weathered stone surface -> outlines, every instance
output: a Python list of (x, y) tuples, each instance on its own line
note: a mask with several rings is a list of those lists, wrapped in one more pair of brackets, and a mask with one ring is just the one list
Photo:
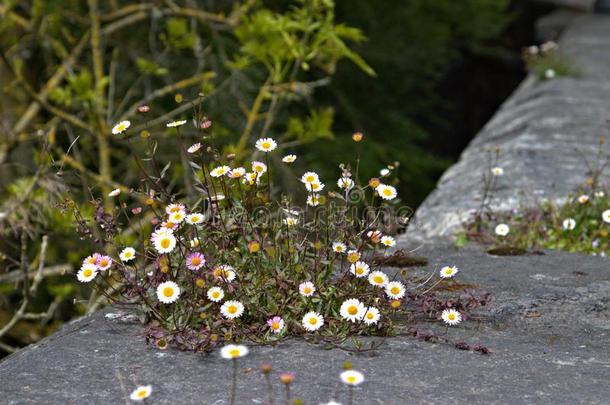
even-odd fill
[(437, 186), (416, 212), (419, 237), (450, 236), (480, 203), (482, 174), (489, 168), (489, 150), (497, 144), (501, 149), (500, 166), (505, 169), (505, 175), (500, 179), (498, 192), (494, 196), (492, 207), (498, 210), (509, 210), (524, 204), (533, 204), (540, 198), (560, 199), (585, 181), (587, 167), (583, 156), (591, 158), (597, 150), (599, 137), (608, 133), (607, 120), (610, 116), (610, 52), (610, 16), (586, 15), (576, 19), (566, 30), (560, 41), (561, 50), (573, 63), (580, 73), (573, 77), (563, 77), (541, 82), (531, 76), (526, 79), (464, 151), (459, 161), (444, 173)]
[[(484, 403), (591, 404), (608, 403), (610, 370), (610, 270), (607, 259), (553, 252), (540, 256), (494, 257), (473, 248), (457, 250), (449, 246), (438, 245), (418, 252), (430, 259), (430, 265), (417, 271), (428, 272), (450, 262), (460, 267), (460, 280), (482, 285), (495, 296), (488, 322), (482, 323), (468, 322), (449, 330), (450, 336), (471, 343), (482, 343), (494, 352), (487, 356), (455, 349), (449, 345), (420, 342), (408, 337), (390, 338), (375, 356), (351, 355), (339, 350), (327, 350), (296, 340), (275, 347), (255, 347), (240, 364), (242, 369), (253, 368), (252, 372), (239, 372), (239, 404), (266, 402), (264, 380), (256, 370), (262, 362), (272, 362), (275, 371), (294, 371), (298, 374), (292, 391), (307, 404), (317, 404), (332, 398), (345, 402), (347, 392), (338, 382), (338, 373), (347, 358), (366, 375), (367, 381), (355, 390), (355, 404), (445, 403), (466, 404)], [(136, 384), (153, 384), (154, 391), (149, 403), (186, 403), (227, 404), (231, 371), (230, 364), (216, 353), (205, 356), (171, 350), (161, 351), (145, 345), (141, 327), (116, 314), (116, 310), (108, 309), (72, 322), (55, 335), (4, 359), (0, 364), (0, 403), (17, 404), (99, 404), (122, 403)], [(280, 388), (274, 371), (274, 389), (279, 401)], [(422, 328), (435, 327), (436, 322)]]

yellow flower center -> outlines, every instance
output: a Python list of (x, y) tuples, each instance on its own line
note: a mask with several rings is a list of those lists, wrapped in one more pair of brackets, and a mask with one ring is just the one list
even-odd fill
[(456, 317), (455, 314), (451, 313), (447, 315), (447, 318), (452, 321), (455, 320)]
[(363, 268), (359, 267), (356, 270), (356, 274), (360, 275), (361, 274), (364, 272)]
[(238, 309), (237, 308), (236, 306), (232, 305), (228, 307), (227, 310), (230, 314), (232, 314), (236, 313)]
[(101, 259), (100, 261), (100, 265), (101, 267), (105, 267), (109, 264), (107, 259)]
[(199, 265), (201, 262), (201, 261), (200, 257), (196, 256), (191, 259), (191, 264), (195, 266)]
[(199, 217), (197, 216), (192, 216), (191, 219), (192, 222), (197, 222), (199, 221)]
[(174, 292), (173, 288), (171, 287), (165, 287), (163, 290), (163, 295), (168, 298), (173, 296)]
[(311, 288), (307, 287), (306, 286), (303, 290), (303, 293), (306, 294), (310, 294), (311, 292)]
[(315, 176), (311, 175), (308, 175), (305, 180), (306, 182), (311, 183), (315, 181)]
[(317, 323), (317, 318), (315, 317), (311, 317), (308, 322), (312, 325), (316, 325)]
[(375, 282), (380, 284), (383, 283), (383, 277), (378, 275), (374, 277), (374, 280)]
[(161, 240), (160, 245), (163, 249), (165, 249), (169, 248), (170, 244), (170, 240), (167, 238)]
[(389, 189), (385, 189), (384, 188), (383, 193), (386, 196), (390, 196), (392, 195), (392, 191)]
[(274, 322), (272, 323), (272, 327), (275, 331), (276, 330), (280, 329), (280, 323), (278, 322)]
[(219, 298), (220, 294), (220, 292), (218, 291), (214, 291), (212, 294), (213, 298)]
[(366, 316), (368, 320), (369, 319), (373, 319), (374, 317), (373, 313), (372, 312), (368, 312)]
[(145, 390), (141, 390), (137, 392), (137, 397), (141, 398), (145, 398), (147, 395), (147, 391)]
[(88, 264), (95, 264), (96, 260), (95, 258), (91, 257), (92, 258), (88, 258), (87, 261)]
[(398, 294), (400, 291), (399, 287), (392, 287), (391, 290), (392, 294)]
[(83, 275), (86, 277), (90, 277), (92, 274), (92, 270), (87, 268), (83, 271)]
[(357, 381), (356, 380), (355, 376), (348, 376), (347, 379), (348, 383), (353, 384)]
[(269, 149), (271, 147), (271, 143), (269, 142), (263, 142), (262, 144), (262, 148), (265, 149)]
[(232, 349), (229, 354), (230, 354), (231, 357), (238, 357), (240, 353), (239, 349)]
[(120, 132), (124, 131), (126, 129), (124, 124), (119, 124), (117, 130)]
[(172, 213), (180, 211), (180, 207), (175, 206), (170, 208), (170, 212), (172, 212)]
[(260, 173), (260, 172), (264, 171), (263, 170), (262, 166), (256, 166), (255, 169), (255, 171)]
[(347, 311), (349, 315), (356, 315), (358, 312), (358, 308), (355, 306), (350, 306)]

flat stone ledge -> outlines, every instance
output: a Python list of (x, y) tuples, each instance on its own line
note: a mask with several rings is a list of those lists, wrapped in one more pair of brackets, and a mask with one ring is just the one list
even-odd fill
[(414, 240), (440, 236), (450, 237), (480, 204), (483, 174), (489, 167), (489, 150), (497, 145), (502, 149), (499, 164), (506, 172), (499, 182), (499, 188), (491, 202), (492, 209), (499, 210), (516, 209), (523, 205), (531, 205), (541, 198), (559, 201), (585, 182), (587, 167), (583, 156), (593, 156), (597, 150), (600, 136), (608, 133), (607, 121), (610, 115), (610, 16), (596, 15), (583, 15), (574, 19), (561, 37), (560, 50), (576, 67), (578, 75), (571, 77), (560, 77), (547, 81), (540, 81), (530, 75), (506, 102), (463, 152), (459, 161), (447, 170), (439, 181), (437, 187), (419, 207), (415, 215), (417, 226), (412, 235)]
[[(608, 259), (556, 252), (518, 257), (494, 257), (474, 248), (456, 249), (448, 245), (437, 244), (435, 248), (427, 246), (417, 252), (429, 258), (430, 265), (412, 272), (436, 271), (444, 264), (456, 264), (460, 269), (460, 281), (479, 284), (493, 294), (494, 300), (486, 323), (467, 322), (449, 331), (451, 337), (472, 344), (482, 343), (494, 352), (488, 355), (458, 350), (449, 345), (420, 342), (410, 337), (389, 338), (376, 355), (350, 355), (338, 349), (331, 350), (294, 340), (273, 347), (256, 347), (241, 361), (238, 386), (239, 404), (263, 404), (267, 396), (263, 379), (257, 369), (263, 361), (273, 363), (276, 403), (282, 403), (276, 372), (293, 370), (298, 374), (292, 391), (307, 404), (316, 404), (333, 399), (345, 402), (345, 389), (337, 381), (344, 360), (350, 360), (355, 368), (364, 372), (368, 381), (355, 389), (355, 404), (438, 404), (503, 404), (526, 403), (549, 404), (603, 404), (610, 398), (610, 310), (610, 269)], [(227, 404), (231, 365), (214, 353), (207, 356), (173, 350), (160, 351), (145, 344), (141, 326), (116, 309), (110, 308), (72, 322), (56, 334), (0, 361), (1, 404), (99, 404), (122, 403), (136, 384), (152, 384), (154, 391), (148, 403), (157, 404), (192, 403)], [(421, 327), (425, 330), (434, 327), (441, 333), (445, 330), (434, 322)]]

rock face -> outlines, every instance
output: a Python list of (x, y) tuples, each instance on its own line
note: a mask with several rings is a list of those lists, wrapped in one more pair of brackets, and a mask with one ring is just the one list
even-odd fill
[(608, 135), (608, 121), (610, 113), (610, 16), (586, 15), (575, 19), (560, 38), (560, 50), (572, 63), (579, 72), (575, 77), (560, 77), (543, 82), (530, 75), (506, 102), (461, 155), (460, 160), (443, 174), (435, 190), (418, 209), (415, 216), (420, 237), (450, 236), (480, 203), (482, 186), (481, 178), (489, 168), (489, 150), (498, 145), (501, 151), (499, 164), (505, 171), (491, 205), (494, 210), (510, 210), (524, 204), (535, 204), (539, 198), (561, 199), (584, 182), (587, 175), (586, 157), (592, 163), (597, 152), (600, 135)]
[[(459, 350), (450, 345), (420, 342), (410, 337), (389, 338), (374, 355), (351, 355), (339, 350), (328, 350), (296, 340), (274, 347), (254, 347), (240, 363), (237, 404), (265, 403), (267, 395), (263, 378), (257, 370), (261, 363), (270, 362), (274, 368), (272, 377), (277, 404), (283, 402), (276, 372), (295, 371), (297, 376), (291, 390), (307, 404), (315, 404), (332, 399), (346, 403), (346, 390), (339, 382), (338, 375), (345, 360), (350, 360), (355, 368), (364, 372), (368, 381), (354, 390), (354, 404), (448, 403), (463, 404), (487, 403), (588, 404), (608, 403), (610, 370), (610, 270), (607, 259), (554, 252), (536, 256), (494, 257), (473, 248), (457, 250), (449, 246), (439, 245), (418, 252), (430, 259), (430, 264), (419, 272), (437, 271), (443, 264), (454, 264), (460, 268), (460, 281), (480, 284), (493, 294), (494, 300), (487, 322), (470, 321), (449, 330), (449, 336), (472, 344), (481, 343), (493, 351), (488, 355)], [(137, 384), (152, 384), (154, 392), (149, 402), (156, 404), (223, 404), (228, 402), (231, 379), (231, 364), (216, 353), (206, 356), (172, 350), (161, 351), (145, 344), (141, 327), (111, 308), (72, 322), (55, 335), (4, 359), (0, 364), (0, 404), (107, 404), (122, 403)], [(420, 326), (424, 331), (438, 323)]]

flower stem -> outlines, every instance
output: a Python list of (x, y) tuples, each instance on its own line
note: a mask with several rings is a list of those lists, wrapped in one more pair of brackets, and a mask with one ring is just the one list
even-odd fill
[(231, 390), (230, 405), (234, 405), (235, 403), (236, 392), (237, 372), (237, 360), (234, 358), (233, 360), (232, 358), (233, 366), (232, 386)]

